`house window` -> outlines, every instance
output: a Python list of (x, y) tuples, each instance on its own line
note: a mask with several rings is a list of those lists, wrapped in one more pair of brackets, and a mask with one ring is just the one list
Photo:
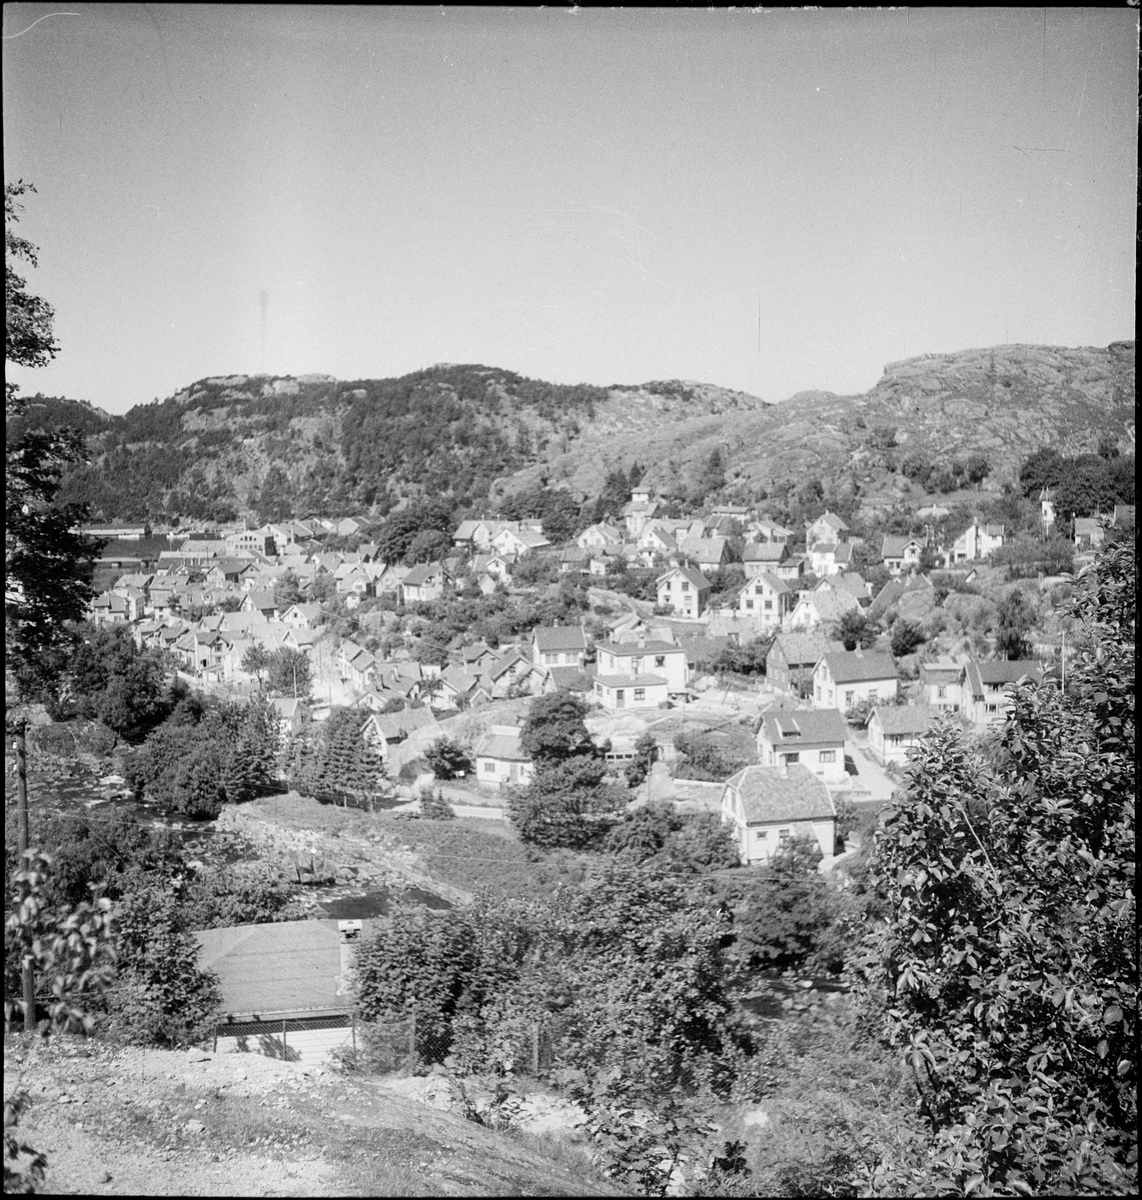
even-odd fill
[(688, 592), (690, 586), (688, 582), (684, 581), (680, 585), (682, 592)]
[(485, 759), (484, 768), (485, 773), (489, 773), (494, 774), (496, 769), (494, 761), (486, 760)]
[(846, 690), (844, 694), (846, 708), (852, 707), (855, 701), (855, 692), (852, 690)]
[(946, 699), (947, 689), (945, 685), (939, 685), (937, 688), (937, 699)]
[(786, 765), (798, 763), (800, 759), (800, 755), (799, 752), (784, 752), (783, 758)]
[(824, 763), (835, 763), (836, 759), (836, 751), (832, 750), (824, 750), (819, 752), (819, 762)]
[(666, 661), (664, 654), (659, 656), (655, 656), (654, 662), (656, 668), (661, 668), (665, 667)]
[(763, 585), (755, 585), (755, 594), (759, 596), (763, 594)]
[(778, 832), (779, 841), (781, 845), (785, 845), (790, 839), (791, 830), (788, 828), (783, 829), (779, 829)]
[(763, 841), (767, 839), (768, 835), (768, 830), (758, 830), (755, 834), (755, 838), (759, 841)]
[(745, 602), (746, 609), (750, 610), (754, 609), (754, 601), (751, 599), (747, 599)]
[(645, 688), (634, 688), (634, 698), (636, 701), (641, 700), (645, 700), (646, 696)]
[(764, 611), (772, 611), (773, 603), (771, 599), (766, 599), (763, 603)]

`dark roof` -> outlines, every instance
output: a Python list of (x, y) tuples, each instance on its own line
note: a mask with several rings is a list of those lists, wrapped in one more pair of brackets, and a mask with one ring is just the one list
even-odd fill
[(741, 797), (746, 824), (757, 824), (836, 817), (836, 811), (825, 784), (803, 765), (793, 763), (787, 767), (747, 766), (727, 780), (726, 787), (735, 789)]
[(790, 633), (778, 635), (769, 653), (779, 650), (786, 663), (793, 665), (815, 665), (826, 653), (843, 649), (843, 644), (838, 640), (819, 634), (801, 634)]
[(974, 695), (982, 694), (982, 685), (994, 686), (1012, 684), (1025, 676), (1030, 676), (1036, 683), (1041, 681), (1042, 673), (1038, 663), (1033, 660), (972, 660), (967, 665), (966, 672), (967, 680)]
[(833, 651), (823, 656), (832, 679), (836, 684), (864, 682), (883, 679), (896, 679), (896, 667), (890, 655), (882, 652), (868, 651)]
[(581, 651), (586, 649), (587, 641), (585, 632), (581, 626), (559, 626), (549, 627), (539, 626), (534, 629), (534, 640), (539, 651)]
[(763, 543), (746, 543), (742, 552), (743, 562), (770, 562), (777, 563), (782, 561), (788, 552), (787, 542), (765, 542)]
[(486, 757), (509, 761), (530, 762), (530, 756), (523, 750), (518, 733), (501, 733), (487, 732), (481, 739), (475, 749), (475, 756)]
[(771, 744), (788, 746), (824, 743), (833, 744), (845, 742), (846, 736), (846, 726), (841, 713), (835, 709), (815, 709), (817, 710), (769, 711), (762, 716), (761, 736)]
[(547, 673), (557, 690), (565, 690), (575, 692), (590, 692), (593, 680), (576, 666), (553, 666), (546, 668)]

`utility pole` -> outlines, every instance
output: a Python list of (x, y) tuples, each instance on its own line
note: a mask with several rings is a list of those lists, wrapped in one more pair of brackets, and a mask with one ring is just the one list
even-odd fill
[[(15, 726), (16, 738), (15, 745), (17, 765), (17, 791), (18, 845), (21, 867), (26, 866), (25, 855), (29, 848), (29, 822), (26, 755), (26, 718), (20, 717)], [(25, 1033), (30, 1034), (34, 1032), (35, 1022), (34, 981), (32, 959), (26, 956), (22, 965), (22, 981)]]

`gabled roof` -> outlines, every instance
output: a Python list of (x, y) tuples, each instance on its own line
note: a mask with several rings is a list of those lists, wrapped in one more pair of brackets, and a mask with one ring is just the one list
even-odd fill
[(436, 718), (429, 708), (418, 708), (414, 709), (404, 709), (397, 712), (382, 714), (374, 714), (370, 719), (377, 731), (388, 741), (401, 740), (410, 734), (429, 725), (437, 724)]
[(781, 563), (788, 553), (788, 545), (784, 542), (772, 542), (754, 543), (745, 543), (743, 550), (743, 563), (757, 562), (768, 563)]
[(557, 626), (551, 627), (537, 626), (533, 632), (533, 639), (539, 652), (577, 651), (585, 651), (587, 647), (587, 640), (585, 632), (581, 626)]
[(891, 655), (882, 652), (868, 651), (833, 651), (823, 656), (833, 682), (838, 684), (868, 682), (886, 679), (896, 680), (896, 669)]
[(272, 591), (252, 591), (245, 593), (254, 609), (260, 610), (277, 608), (276, 600)]
[(711, 589), (712, 585), (702, 572), (696, 568), (684, 565), (678, 565), (669, 569), (657, 578), (656, 586), (678, 574), (699, 591)]
[(797, 609), (803, 604), (814, 609), (821, 623), (827, 623), (839, 620), (847, 610), (859, 607), (859, 601), (849, 591), (829, 589), (804, 593), (798, 601)]
[(939, 683), (943, 684), (957, 682), (963, 672), (964, 668), (962, 664), (951, 660), (938, 660), (931, 662), (919, 664), (919, 675), (921, 682), (925, 684)]
[(822, 516), (811, 522), (806, 523), (809, 528), (817, 524), (823, 523), (835, 531), (849, 530), (849, 526), (836, 514), (831, 511), (826, 511)]
[(679, 542), (678, 547), (680, 553), (696, 558), (702, 561), (719, 561), (724, 557), (726, 541), (726, 537), (698, 537), (696, 538), (686, 538)]
[(819, 634), (784, 633), (777, 636), (770, 653), (778, 650), (786, 663), (792, 665), (814, 665), (829, 651), (843, 650), (843, 644), (838, 640)]
[(474, 750), (474, 756), (521, 762), (530, 762), (530, 756), (523, 750), (520, 740), (520, 731), (518, 727), (492, 726), (481, 738)]
[(903, 558), (907, 548), (914, 545), (919, 549), (923, 549), (924, 543), (922, 538), (913, 536), (885, 534), (882, 542), (881, 555), (882, 559), (895, 558)]
[(825, 784), (802, 764), (791, 764), (786, 768), (775, 766), (747, 766), (727, 780), (726, 787), (734, 789), (740, 796), (746, 825), (802, 821), (836, 817), (836, 811)]
[(545, 668), (545, 672), (557, 690), (565, 690), (575, 692), (590, 692), (593, 682), (591, 677), (574, 665), (566, 666), (552, 666)]
[(438, 577), (443, 578), (443, 567), (439, 564), (430, 563), (413, 566), (402, 581), (404, 587), (423, 587), (434, 581)]
[(993, 687), (1013, 684), (1024, 676), (1029, 676), (1037, 683), (1042, 681), (1042, 673), (1038, 663), (1034, 660), (973, 660), (968, 661), (965, 670), (966, 680), (974, 696), (983, 695), (985, 684)]
[(764, 584), (778, 595), (784, 595), (789, 594), (795, 590), (791, 588), (782, 580), (770, 572), (762, 571), (748, 579), (739, 591), (739, 595), (760, 583)]
[(934, 706), (920, 705), (876, 705), (869, 719), (870, 723), (875, 719), (885, 734), (922, 734), (933, 721), (941, 715), (941, 710)]
[(846, 740), (846, 726), (841, 713), (835, 709), (814, 709), (815, 710), (777, 711), (766, 712), (762, 717), (760, 736), (770, 744), (793, 747), (797, 745), (840, 744)]

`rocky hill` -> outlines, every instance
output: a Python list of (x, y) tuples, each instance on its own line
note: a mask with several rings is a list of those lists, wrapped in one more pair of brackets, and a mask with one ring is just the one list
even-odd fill
[(1093, 450), (1104, 435), (1132, 448), (1134, 429), (1134, 342), (1117, 342), (1105, 348), (1006, 346), (914, 358), (888, 364), (880, 381), (863, 396), (806, 391), (776, 405), (714, 385), (674, 380), (608, 387), (553, 385), (485, 366), (444, 364), (395, 379), (342, 382), (321, 374), (291, 378), (223, 376), (201, 380), (173, 396), (115, 418), (79, 403), (36, 396), (28, 418), (81, 424), (90, 437), (91, 461), (69, 472), (63, 498), (86, 500), (100, 519), (159, 520), (177, 515), (197, 521), (363, 511), (385, 512), (406, 496), (444, 497), (456, 510), (484, 508), (491, 499), (547, 479), (582, 499), (598, 495), (608, 470), (642, 463), (646, 483), (668, 495), (691, 495), (716, 450), (729, 499), (750, 499), (784, 481), (825, 480), (864, 492), (902, 487), (901, 469), (910, 455), (938, 462), (977, 453), (986, 457), (990, 485), (997, 488), (1032, 450), (1050, 444), (1069, 454)]

